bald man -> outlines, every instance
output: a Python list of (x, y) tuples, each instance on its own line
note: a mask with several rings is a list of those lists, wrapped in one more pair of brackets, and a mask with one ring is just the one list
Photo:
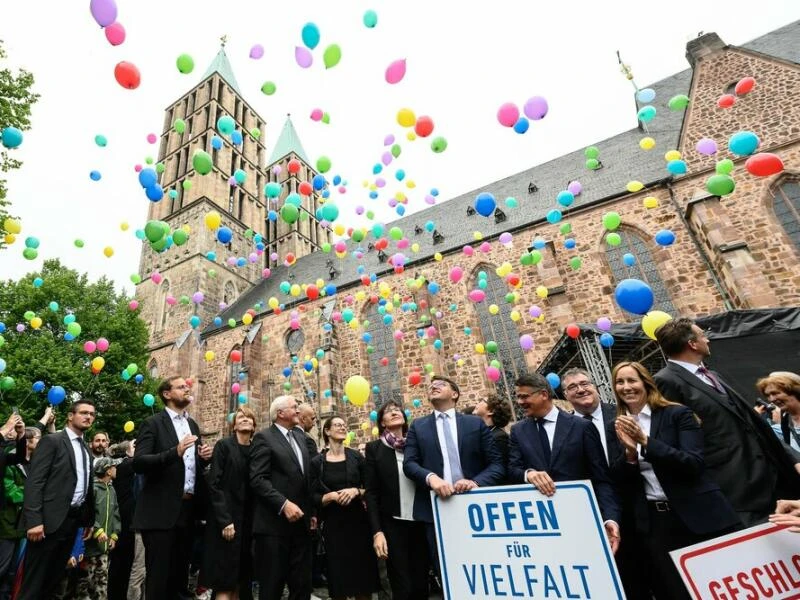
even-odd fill
[(310, 458), (312, 458), (318, 454), (318, 449), (316, 440), (312, 437), (310, 433), (317, 424), (317, 417), (315, 409), (311, 404), (304, 403), (299, 405), (299, 414), (300, 426), (305, 433), (305, 441), (309, 454)]

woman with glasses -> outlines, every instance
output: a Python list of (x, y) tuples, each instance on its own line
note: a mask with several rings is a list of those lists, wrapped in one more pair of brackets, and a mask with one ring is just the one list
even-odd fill
[(369, 600), (373, 592), (378, 591), (379, 585), (376, 558), (371, 546), (368, 518), (362, 499), (365, 486), (364, 459), (358, 452), (344, 446), (348, 428), (343, 418), (335, 415), (327, 418), (323, 425), (323, 439), (328, 448), (311, 460), (311, 475), (313, 499), (318, 508), (328, 565), (328, 590), (331, 600), (342, 600), (351, 596), (359, 600)]
[(623, 522), (633, 524), (626, 531), (625, 543), (633, 545), (632, 551), (640, 558), (636, 581), (624, 581), (629, 597), (654, 597), (658, 600), (688, 599), (689, 595), (669, 555), (670, 551), (735, 531), (742, 526), (740, 519), (717, 484), (704, 475), (703, 436), (699, 420), (687, 407), (666, 400), (660, 393), (650, 373), (638, 362), (621, 362), (613, 369), (612, 380), (617, 401), (617, 420), (607, 428), (612, 476), (619, 482), (618, 488), (623, 501)]
[(408, 430), (407, 417), (401, 405), (393, 400), (382, 405), (377, 414), (377, 423), (381, 438), (366, 444), (366, 499), (375, 553), (380, 558), (386, 559), (393, 600), (424, 600), (428, 598), (428, 573), (429, 565), (425, 526), (423, 522), (412, 520), (416, 484), (403, 474), (403, 464), (406, 434)]

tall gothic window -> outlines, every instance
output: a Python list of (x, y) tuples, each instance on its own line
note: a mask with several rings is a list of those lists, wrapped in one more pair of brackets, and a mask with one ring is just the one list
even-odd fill
[(797, 250), (800, 250), (800, 181), (785, 181), (775, 190), (773, 210), (778, 221), (783, 228)]
[(164, 279), (161, 285), (161, 289), (158, 295), (160, 299), (160, 313), (158, 329), (160, 331), (164, 329), (166, 325), (169, 314), (170, 306), (167, 304), (166, 299), (169, 294), (170, 288), (170, 284), (169, 280)]
[[(397, 352), (392, 327), (384, 324), (383, 315), (378, 312), (378, 305), (374, 304), (366, 312), (365, 317), (369, 322), (367, 333), (372, 337), (368, 344), (373, 350), (368, 356), (371, 383), (373, 387), (378, 386), (379, 390), (377, 394), (373, 394), (376, 409), (389, 400), (395, 400), (402, 405), (402, 398), (401, 387), (397, 363)], [(381, 362), (385, 357), (388, 362), (385, 367)]]
[[(498, 359), (501, 364), (501, 377), (495, 384), (498, 396), (512, 404), (512, 411), (519, 419), (521, 415), (513, 399), (514, 385), (518, 376), (527, 371), (527, 364), (519, 342), (519, 332), (510, 315), (515, 305), (506, 302), (505, 296), (509, 293), (510, 289), (506, 282), (497, 275), (488, 264), (482, 270), (486, 273), (487, 285), (484, 291), (486, 295), (484, 302), (474, 304), (477, 313), (479, 325), (484, 342), (495, 341), (499, 349), (495, 355), (487, 355), (488, 360)], [(489, 311), (489, 307), (493, 304), (497, 305), (500, 311), (494, 316)]]
[(233, 303), (237, 296), (236, 287), (232, 281), (227, 281), (224, 285), (223, 296), (223, 303), (229, 306), (229, 305)]
[[(658, 271), (657, 266), (645, 241), (637, 234), (629, 230), (622, 228), (616, 231), (620, 235), (621, 243), (615, 247), (606, 245), (606, 257), (610, 266), (615, 284), (624, 279), (630, 278), (639, 279), (648, 284), (652, 290), (654, 298), (652, 310), (660, 310), (673, 315), (676, 313), (668, 291)], [(630, 267), (624, 263), (624, 254), (632, 254), (636, 262)]]

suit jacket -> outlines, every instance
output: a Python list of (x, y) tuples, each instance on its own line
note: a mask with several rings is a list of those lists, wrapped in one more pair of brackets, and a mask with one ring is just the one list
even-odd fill
[[(296, 455), (289, 442), (275, 424), (255, 434), (251, 447), (250, 460), (250, 483), (254, 498), (254, 534), (283, 536), (299, 534), (308, 530), (313, 510), (310, 481), (311, 471), (307, 447), (303, 440), (304, 432), (295, 426), (291, 431), (301, 453), (303, 465), (302, 471)], [(304, 518), (291, 524), (281, 512), (286, 500), (293, 501), (304, 513)]]
[(507, 470), (508, 466), (509, 442), (509, 435), (503, 428), (495, 427), (490, 430), (496, 445), (501, 455), (503, 467)]
[[(415, 520), (433, 523), (433, 516), (428, 485), (425, 480), (429, 474), (433, 473), (440, 477), (444, 477), (444, 461), (438, 438), (434, 413), (413, 421), (407, 434), (403, 468), (405, 475), (414, 481), (416, 485), (413, 514)], [(465, 478), (475, 481), (480, 487), (500, 485), (505, 475), (505, 470), (500, 453), (488, 428), (478, 416), (456, 413), (457, 442), (462, 472)]]
[(208, 492), (211, 510), (209, 522), (214, 523), (219, 530), (232, 523), (239, 532), (246, 517), (245, 513), (249, 495), (249, 462), (240, 449), (235, 434), (216, 442), (212, 456), (210, 468), (207, 477)]
[(655, 376), (656, 383), (663, 396), (672, 401), (683, 404), (692, 410), (701, 420), (705, 452), (705, 463), (708, 474), (719, 486), (737, 511), (764, 513), (773, 511), (777, 497), (800, 498), (800, 477), (794, 469), (794, 462), (784, 450), (771, 428), (734, 389), (727, 385), (718, 374), (713, 373), (728, 393), (728, 398), (678, 364), (669, 362)]
[[(133, 468), (136, 473), (143, 474), (142, 488), (137, 497), (133, 521), (133, 530), (170, 529), (177, 523), (182, 508), (185, 473), (183, 457), (179, 456), (176, 449), (179, 442), (174, 426), (168, 412), (164, 410), (145, 420), (140, 429), (136, 444), (133, 462)], [(185, 452), (195, 452), (195, 510), (201, 509), (207, 500), (204, 472), (208, 462), (200, 458), (198, 451), (200, 439)], [(191, 434), (199, 436), (199, 427), (193, 419), (187, 418)]]
[[(693, 413), (683, 405), (652, 408), (650, 432), (644, 459), (650, 463), (672, 509), (688, 529), (696, 534), (702, 535), (742, 526), (740, 519), (718, 485), (706, 475), (703, 454), (703, 432)], [(606, 433), (612, 458), (611, 467), (612, 477), (619, 482), (618, 489), (622, 497), (624, 509), (639, 533), (646, 534), (650, 532), (649, 514), (643, 478), (638, 465), (626, 462), (624, 448), (616, 436), (613, 423), (609, 423)]]
[[(32, 456), (24, 492), (23, 515), (24, 526), (26, 530), (38, 525), (44, 525), (46, 535), (54, 532), (62, 525), (68, 513), (77, 481), (77, 473), (73, 446), (66, 429), (54, 434), (43, 436)], [(95, 515), (93, 487), (93, 477), (90, 470), (88, 477), (88, 486), (82, 512), (79, 519), (79, 525), (83, 527), (92, 527)], [(87, 447), (87, 453), (91, 470), (91, 454)]]
[(515, 424), (512, 428), (510, 437), (509, 478), (512, 483), (524, 483), (525, 470), (532, 469), (547, 472), (554, 482), (589, 479), (591, 481), (603, 518), (620, 523), (621, 512), (617, 496), (613, 488), (608, 465), (605, 459), (599, 434), (592, 422), (559, 410), (552, 444), (550, 464), (547, 464), (539, 446), (537, 427), (534, 419), (527, 418)]
[(310, 458), (316, 457), (319, 453), (319, 450), (317, 446), (317, 442), (308, 434), (304, 432), (304, 439), (308, 452)]
[(378, 532), (383, 530), (383, 524), (388, 520), (400, 515), (400, 503), (399, 476), (406, 477), (398, 468), (395, 450), (387, 446), (381, 439), (368, 442), (365, 449), (365, 475), (366, 491), (365, 496), (369, 520), (373, 535)]

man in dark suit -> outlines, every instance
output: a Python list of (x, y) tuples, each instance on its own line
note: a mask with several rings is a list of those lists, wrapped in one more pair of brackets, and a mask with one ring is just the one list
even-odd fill
[(572, 406), (576, 415), (581, 417), (592, 423), (598, 431), (607, 461), (609, 460), (609, 446), (606, 439), (606, 426), (616, 418), (616, 407), (610, 404), (601, 402), (597, 389), (589, 372), (581, 368), (570, 368), (561, 376), (561, 384), (566, 399)]
[(261, 600), (280, 600), (285, 584), (289, 589), (289, 600), (308, 600), (311, 593), (311, 540), (309, 531), (312, 508), (309, 456), (304, 433), (299, 427), (299, 415), (297, 402), (293, 396), (278, 396), (270, 405), (271, 426), (257, 433), (253, 438), (250, 455), (250, 480), (254, 498), (253, 528), (255, 557), (254, 570), (258, 575)]
[(309, 454), (311, 459), (319, 453), (316, 440), (311, 436), (311, 432), (317, 424), (317, 416), (314, 407), (309, 403), (304, 403), (298, 406), (300, 425), (305, 435), (304, 438)]
[(779, 498), (796, 498), (800, 496), (800, 464), (787, 452), (766, 422), (756, 413), (748, 402), (716, 373), (707, 369), (703, 362), (710, 354), (709, 341), (704, 332), (688, 318), (680, 318), (668, 322), (656, 331), (656, 338), (668, 360), (667, 365), (655, 375), (656, 384), (663, 396), (672, 401), (686, 405), (701, 419), (703, 432), (706, 468), (710, 476), (721, 488), (746, 526), (765, 522)]
[(521, 375), (516, 381), (516, 399), (528, 418), (520, 421), (512, 427), (510, 438), (509, 477), (510, 482), (527, 482), (533, 484), (543, 495), (551, 496), (556, 493), (555, 482), (590, 479), (604, 520), (604, 526), (613, 551), (616, 552), (620, 540), (619, 526), (621, 512), (617, 496), (612, 486), (608, 465), (597, 430), (588, 420), (560, 411), (553, 403), (550, 388), (545, 378), (538, 373)]
[(203, 472), (212, 454), (212, 448), (199, 442), (199, 426), (185, 411), (191, 401), (189, 387), (183, 377), (173, 376), (160, 383), (158, 393), (166, 409), (150, 417), (142, 424), (135, 446), (133, 468), (135, 472), (144, 475), (142, 488), (137, 500), (133, 520), (133, 529), (140, 532), (145, 549), (146, 579), (146, 597), (151, 598), (173, 598), (192, 597), (187, 590), (188, 571), (194, 537), (195, 512), (201, 504), (204, 481)]
[(23, 579), (18, 600), (39, 600), (50, 597), (62, 576), (79, 528), (84, 527), (84, 539), (91, 537), (95, 514), (91, 456), (83, 438), (84, 432), (90, 428), (95, 418), (95, 406), (88, 399), (79, 399), (70, 406), (65, 429), (60, 432), (42, 437), (32, 458), (25, 487), (23, 507), (23, 519), (28, 541), (23, 567)]
[(442, 499), (480, 487), (499, 485), (505, 476), (505, 469), (500, 452), (489, 429), (479, 417), (455, 412), (455, 407), (460, 395), (460, 390), (455, 382), (443, 377), (432, 377), (428, 392), (428, 399), (434, 409), (432, 414), (416, 419), (412, 423), (407, 434), (402, 471), (416, 484), (413, 509), (413, 519), (430, 524), (427, 530), (432, 561), (438, 569), (438, 555), (433, 526), (433, 516), (430, 490)]

